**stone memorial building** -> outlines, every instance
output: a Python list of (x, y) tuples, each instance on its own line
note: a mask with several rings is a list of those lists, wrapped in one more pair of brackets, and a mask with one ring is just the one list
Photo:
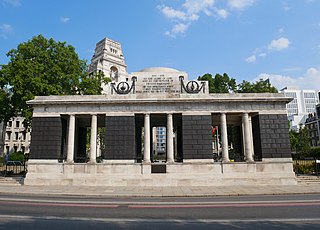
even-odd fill
[[(207, 81), (189, 80), (187, 73), (170, 68), (148, 68), (129, 74), (118, 74), (126, 68), (120, 45), (109, 39), (105, 39), (96, 44), (103, 49), (96, 49), (93, 66), (105, 66), (104, 71), (113, 76), (114, 81), (104, 86), (104, 94), (92, 96), (40, 96), (28, 102), (34, 108), (32, 126), (30, 157), (25, 184), (34, 185), (142, 186), (186, 186), (272, 184), (292, 184), (296, 183), (293, 171), (287, 124), (286, 105), (291, 99), (281, 94), (209, 94)], [(165, 130), (166, 136), (162, 139), (165, 151), (157, 152), (155, 142), (159, 141), (155, 134), (157, 129)]]

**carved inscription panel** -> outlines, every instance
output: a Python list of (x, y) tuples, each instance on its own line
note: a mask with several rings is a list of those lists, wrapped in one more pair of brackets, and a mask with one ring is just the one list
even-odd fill
[(160, 75), (154, 75), (150, 76), (142, 76), (144, 77), (139, 76), (137, 81), (137, 85), (136, 92), (138, 93), (142, 93), (146, 94), (151, 93), (149, 94), (158, 93), (180, 93), (181, 89), (180, 87), (180, 83), (177, 77), (166, 76)]

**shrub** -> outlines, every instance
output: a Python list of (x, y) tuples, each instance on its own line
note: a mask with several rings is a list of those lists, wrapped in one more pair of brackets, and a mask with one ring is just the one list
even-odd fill
[(310, 150), (310, 156), (311, 156), (317, 159), (320, 159), (320, 147), (312, 147)]
[(313, 162), (309, 164), (298, 164), (300, 163), (294, 164), (294, 171), (298, 174), (314, 174), (315, 172), (315, 162)]
[(13, 153), (9, 155), (9, 160), (12, 161), (19, 161), (24, 162), (26, 160), (24, 155), (25, 154), (20, 151)]

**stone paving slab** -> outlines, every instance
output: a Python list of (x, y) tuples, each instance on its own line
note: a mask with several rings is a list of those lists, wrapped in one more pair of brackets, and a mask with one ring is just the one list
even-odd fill
[(137, 187), (133, 186), (129, 187), (105, 187), (101, 186), (97, 187), (81, 186), (29, 186), (25, 185), (21, 186), (16, 186), (0, 184), (0, 194), (15, 194), (28, 195), (32, 194), (45, 195), (65, 195), (84, 196), (127, 197), (176, 197), (223, 196), (254, 195), (269, 195), (292, 194), (320, 194), (320, 184), (302, 184), (294, 185), (272, 186), (210, 186), (188, 187)]

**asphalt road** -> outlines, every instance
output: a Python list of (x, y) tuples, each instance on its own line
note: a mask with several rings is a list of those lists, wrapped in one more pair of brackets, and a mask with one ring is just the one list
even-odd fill
[(181, 198), (116, 198), (94, 197), (32, 196), (19, 196), (7, 194), (0, 194), (0, 229), (78, 229), (185, 229), (291, 229), (320, 229), (320, 195), (257, 196), (217, 197)]

